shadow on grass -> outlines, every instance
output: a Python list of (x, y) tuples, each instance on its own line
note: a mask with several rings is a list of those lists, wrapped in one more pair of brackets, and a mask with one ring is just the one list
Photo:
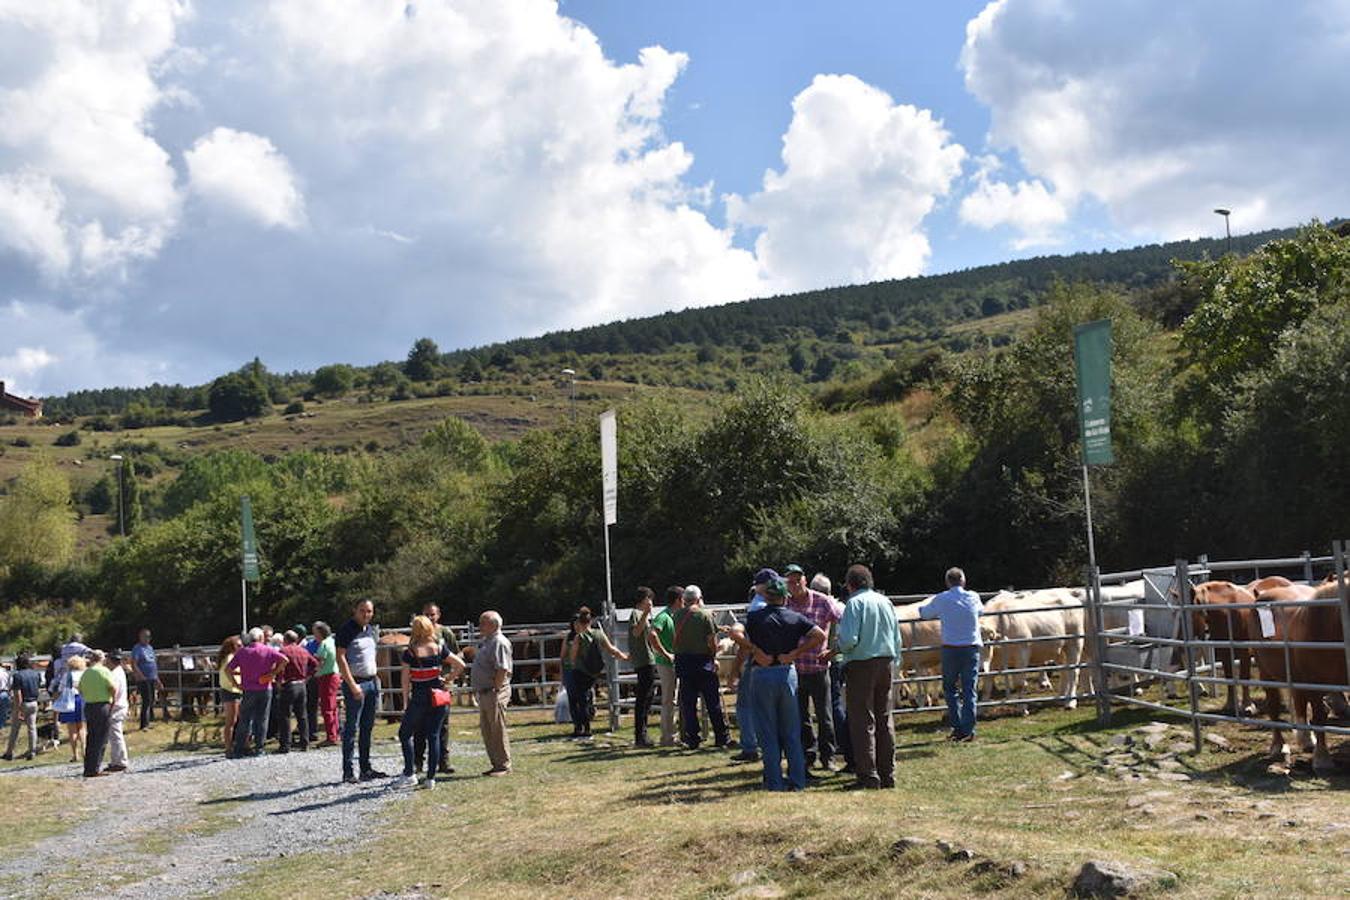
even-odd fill
[(724, 770), (711, 772), (700, 777), (695, 773), (665, 773), (655, 776), (649, 776), (642, 780), (661, 782), (636, 790), (627, 798), (635, 803), (648, 804), (692, 804), (718, 802), (739, 795), (761, 790), (761, 767), (729, 767)]
[[(387, 782), (376, 790), (353, 788), (352, 792), (333, 799), (270, 812), (268, 816), (284, 816), (335, 808), (379, 800), (389, 793), (400, 791), (399, 784), (392, 782)], [(314, 785), (303, 790), (312, 790), (326, 785)], [(264, 795), (251, 799), (267, 799)]]

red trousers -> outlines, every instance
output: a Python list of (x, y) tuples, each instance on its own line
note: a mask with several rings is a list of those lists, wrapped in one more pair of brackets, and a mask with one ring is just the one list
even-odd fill
[(323, 720), (326, 740), (335, 743), (340, 740), (339, 735), (337, 708), (337, 701), (340, 677), (337, 673), (317, 676), (318, 696), (318, 704)]

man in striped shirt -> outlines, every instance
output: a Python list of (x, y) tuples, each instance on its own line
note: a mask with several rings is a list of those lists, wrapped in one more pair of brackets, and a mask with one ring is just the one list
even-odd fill
[[(797, 701), (801, 723), (802, 740), (807, 768), (813, 766), (818, 758), (822, 769), (830, 770), (835, 749), (835, 738), (830, 697), (829, 663), (822, 646), (798, 653), (795, 663), (798, 679)], [(792, 564), (786, 568), (789, 608), (801, 614), (828, 635), (831, 626), (839, 621), (843, 613), (843, 606), (828, 595), (808, 588), (805, 572), (800, 565)], [(813, 729), (810, 707), (814, 707), (816, 724)]]

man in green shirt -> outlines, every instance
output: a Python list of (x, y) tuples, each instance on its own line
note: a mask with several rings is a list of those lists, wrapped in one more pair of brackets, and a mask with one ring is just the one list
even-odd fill
[(675, 746), (677, 738), (676, 719), (676, 678), (674, 666), (674, 616), (683, 606), (684, 587), (674, 584), (665, 590), (665, 607), (652, 618), (649, 630), (649, 643), (660, 682), (661, 716), (661, 747)]
[(716, 661), (718, 630), (713, 618), (702, 606), (702, 592), (697, 585), (689, 585), (684, 590), (685, 607), (674, 615), (675, 633), (673, 642), (684, 743), (690, 749), (697, 749), (703, 738), (697, 712), (698, 699), (702, 697), (714, 731), (714, 747), (725, 748), (731, 744), (720, 698), (720, 687), (717, 676)]
[(95, 650), (90, 652), (91, 664), (79, 675), (78, 688), (84, 701), (84, 715), (87, 729), (84, 762), (84, 777), (100, 777), (108, 773), (101, 771), (102, 759), (109, 732), (111, 717), (111, 703), (115, 689), (111, 674), (102, 664), (104, 656), (102, 651)]
[(651, 588), (643, 586), (637, 589), (629, 630), (629, 650), (631, 664), (637, 677), (634, 717), (635, 746), (648, 748), (655, 745), (647, 737), (647, 719), (653, 699), (655, 680), (655, 666), (653, 662), (653, 652), (650, 646), (652, 608), (655, 595)]

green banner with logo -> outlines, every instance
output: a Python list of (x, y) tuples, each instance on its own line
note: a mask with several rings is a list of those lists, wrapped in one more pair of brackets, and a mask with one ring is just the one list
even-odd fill
[(242, 565), (243, 577), (245, 581), (256, 582), (260, 580), (259, 553), (255, 533), (250, 498), (245, 494), (241, 499), (242, 553)]
[(1112, 345), (1111, 324), (1109, 320), (1099, 320), (1077, 326), (1074, 333), (1078, 389), (1078, 410), (1084, 463), (1089, 466), (1114, 463), (1111, 436), (1111, 367)]

